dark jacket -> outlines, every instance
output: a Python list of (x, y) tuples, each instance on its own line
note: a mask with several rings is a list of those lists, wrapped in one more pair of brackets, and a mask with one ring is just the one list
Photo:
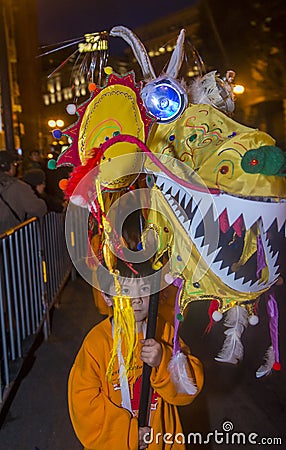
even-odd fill
[(35, 217), (42, 218), (47, 211), (47, 207), (45, 202), (37, 197), (30, 186), (22, 181), (3, 172), (0, 172), (0, 234), (18, 225), (29, 218)]

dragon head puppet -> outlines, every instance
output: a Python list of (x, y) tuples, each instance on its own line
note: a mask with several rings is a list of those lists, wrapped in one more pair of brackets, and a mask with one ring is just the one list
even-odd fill
[[(166, 71), (157, 78), (146, 50), (136, 35), (124, 27), (114, 27), (109, 35), (122, 37), (129, 43), (143, 72), (143, 81), (136, 86), (132, 72), (121, 77), (113, 73), (108, 76), (105, 86), (94, 89), (89, 100), (77, 109), (78, 121), (65, 132), (73, 140), (70, 148), (59, 157), (58, 164), (72, 164), (76, 166), (67, 188), (68, 197), (76, 199), (75, 188), (84, 175), (93, 173), (92, 182), (81, 187), (80, 194), (99, 223), (97, 230), (100, 235), (96, 248), (98, 252), (107, 243), (112, 252), (104, 252), (111, 266), (114, 250), (119, 249), (123, 242), (114, 237), (114, 232), (106, 217), (109, 208), (124, 193), (138, 187), (138, 174), (145, 172), (148, 192), (148, 205), (144, 204), (144, 228), (140, 229), (142, 252), (146, 251), (148, 233), (151, 229), (157, 243), (153, 258), (154, 268), (163, 270), (166, 285), (180, 278), (179, 307), (181, 318), (188, 304), (194, 301), (209, 301), (213, 319), (218, 320), (226, 314), (226, 341), (216, 360), (236, 363), (243, 357), (243, 349), (240, 338), (246, 325), (257, 323), (256, 305), (261, 295), (271, 291), (279, 276), (279, 249), (272, 248), (271, 236), (285, 230), (286, 204), (285, 153), (275, 145), (275, 140), (266, 133), (243, 125), (230, 118), (234, 108), (232, 86), (234, 73), (230, 70), (224, 81), (214, 72), (201, 76), (190, 86), (178, 81), (178, 75), (184, 56), (184, 29), (180, 34)], [(275, 299), (270, 295), (268, 308), (272, 322), (272, 348), (270, 368), (279, 362), (277, 338), (277, 319)], [(261, 367), (256, 376), (262, 376), (269, 368)], [(100, 234), (100, 221), (105, 222), (104, 233)], [(128, 155), (120, 165), (117, 156)]]

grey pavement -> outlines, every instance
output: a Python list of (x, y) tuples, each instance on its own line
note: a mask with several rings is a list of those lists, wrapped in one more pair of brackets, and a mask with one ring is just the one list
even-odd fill
[[(218, 363), (213, 359), (222, 346), (224, 326), (221, 322), (215, 324), (208, 335), (203, 333), (208, 322), (207, 305), (197, 301), (190, 305), (180, 333), (190, 346), (193, 353), (202, 360), (205, 370), (205, 383), (203, 391), (191, 405), (180, 409), (185, 435), (191, 432), (196, 433), (196, 444), (187, 448), (227, 449), (231, 448), (248, 449), (261, 448), (262, 438), (266, 439), (265, 448), (286, 448), (286, 361), (286, 326), (285, 286), (275, 288), (280, 310), (280, 347), (282, 370), (261, 379), (255, 379), (255, 373), (270, 342), (265, 306), (262, 301), (259, 309), (260, 323), (253, 327), (248, 327), (243, 336), (245, 351), (244, 360), (237, 366)], [(78, 450), (83, 448), (74, 434), (69, 418), (67, 406), (67, 379), (71, 365), (84, 336), (95, 323), (102, 319), (93, 303), (92, 288), (79, 276), (74, 280), (69, 280), (61, 296), (59, 306), (54, 309), (52, 317), (52, 332), (48, 340), (39, 343), (16, 393), (0, 432), (0, 450)], [(240, 444), (231, 445), (232, 432), (240, 433)], [(250, 433), (257, 433), (252, 437), (258, 441), (255, 445), (247, 440)], [(274, 438), (282, 438), (282, 445), (274, 445)]]

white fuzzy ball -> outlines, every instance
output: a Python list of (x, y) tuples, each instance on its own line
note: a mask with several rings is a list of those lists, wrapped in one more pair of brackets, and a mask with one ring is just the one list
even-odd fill
[(171, 275), (173, 274), (167, 273), (164, 277), (166, 282), (168, 285), (173, 283), (173, 282), (175, 278)]
[(259, 322), (259, 317), (256, 315), (252, 315), (248, 317), (248, 320), (249, 324), (253, 326), (258, 324)]
[(212, 313), (212, 317), (214, 321), (219, 322), (222, 318), (223, 317), (222, 313), (217, 310)]
[(76, 112), (76, 105), (74, 104), (69, 104), (66, 106), (66, 110), (69, 115), (74, 115)]

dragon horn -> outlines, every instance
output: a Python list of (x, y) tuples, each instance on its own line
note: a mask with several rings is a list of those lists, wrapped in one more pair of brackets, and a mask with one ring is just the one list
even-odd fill
[(182, 29), (178, 37), (176, 45), (174, 49), (169, 63), (165, 74), (172, 78), (176, 79), (177, 77), (183, 61), (184, 53), (184, 48), (183, 46), (185, 38), (185, 31), (186, 30)]
[(120, 37), (126, 41), (130, 46), (141, 68), (144, 78), (146, 79), (150, 78), (155, 79), (156, 77), (153, 67), (152, 67), (150, 59), (146, 50), (143, 44), (135, 33), (134, 33), (129, 29), (123, 26), (117, 26), (112, 28), (110, 32), (110, 36), (116, 37)]

